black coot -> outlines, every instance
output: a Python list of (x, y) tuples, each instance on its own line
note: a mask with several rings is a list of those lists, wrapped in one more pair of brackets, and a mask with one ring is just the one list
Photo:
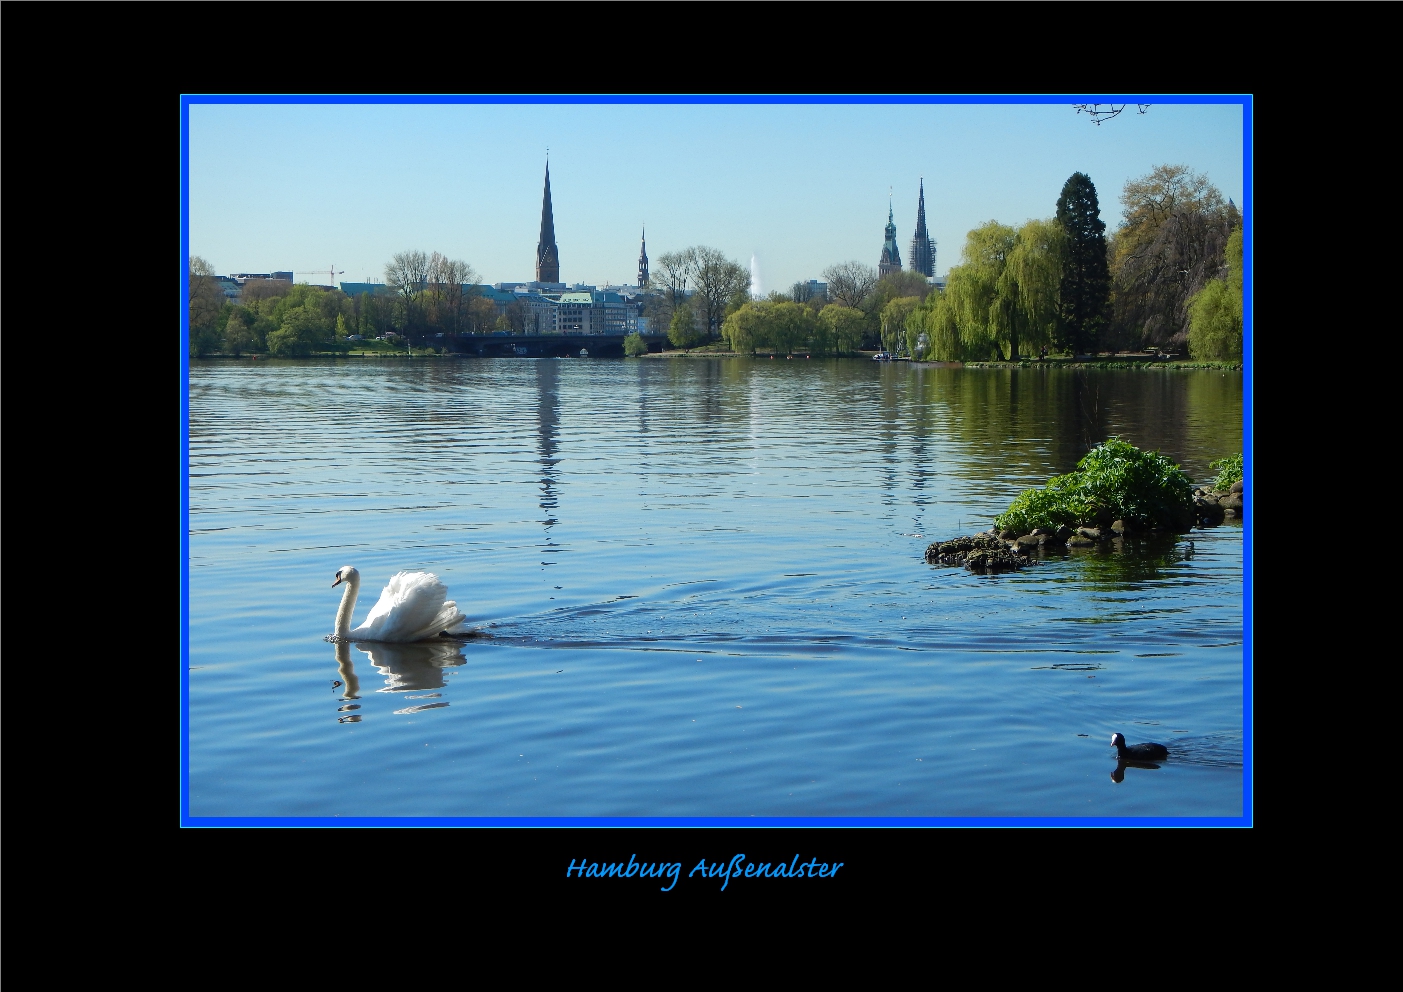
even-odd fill
[(1139, 761), (1166, 759), (1168, 755), (1167, 747), (1159, 743), (1149, 742), (1127, 746), (1123, 735), (1119, 733), (1114, 733), (1111, 739), (1112, 745), (1116, 747), (1120, 761)]

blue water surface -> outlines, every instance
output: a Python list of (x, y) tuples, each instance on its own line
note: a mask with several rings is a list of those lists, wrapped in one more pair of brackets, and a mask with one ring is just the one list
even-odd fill
[[(1198, 482), (1210, 480), (1209, 460), (1242, 450), (1242, 375), (1212, 371), (965, 369), (865, 362), (682, 358), (357, 360), (192, 363), (190, 375), (189, 813), (193, 816), (1239, 816), (1243, 809), (1242, 525), (1056, 557), (1015, 575), (981, 576), (923, 563), (929, 542), (984, 529), (1019, 491), (1070, 469), (1091, 444), (1113, 434), (1172, 455)], [(364, 576), (357, 624), (396, 570), (433, 570), (484, 636), (458, 644), (339, 646), (327, 642), (342, 589), (330, 589), (334, 571), (349, 563)], [(1113, 780), (1112, 732), (1169, 745), (1171, 759)]]

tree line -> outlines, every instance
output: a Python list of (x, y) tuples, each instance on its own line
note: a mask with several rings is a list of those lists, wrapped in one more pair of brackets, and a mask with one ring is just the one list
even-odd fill
[(855, 261), (825, 269), (826, 294), (803, 282), (759, 300), (749, 298), (747, 270), (714, 249), (698, 247), (663, 255), (655, 271), (648, 314), (676, 347), (688, 348), (721, 338), (735, 351), (806, 351), (819, 356), (875, 347), (925, 360), (1014, 360), (1042, 352), (1077, 354), (1150, 348), (1191, 353), (1195, 358), (1236, 360), (1242, 353), (1242, 214), (1205, 177), (1182, 165), (1164, 165), (1126, 183), (1120, 197), (1124, 219), (1108, 236), (1092, 178), (1078, 171), (1064, 183), (1052, 217), (1030, 220), (1017, 227), (992, 220), (967, 233), (959, 264), (950, 269), (944, 291), (937, 292), (919, 273), (899, 272), (879, 278), (875, 268)]
[(1196, 358), (1232, 360), (1242, 356), (1241, 214), (1206, 178), (1183, 165), (1158, 166), (1147, 175), (1128, 182), (1120, 196), (1125, 219), (1108, 239), (1094, 184), (1088, 176), (1077, 172), (1065, 182), (1053, 218), (1029, 221), (1017, 228), (992, 220), (968, 233), (959, 264), (950, 269), (945, 292), (926, 298), (905, 317), (901, 344), (914, 356), (939, 360), (1014, 359), (1045, 348), (1072, 354), (1151, 347), (1171, 351), (1189, 350)]
[[(761, 299), (751, 299), (748, 269), (715, 248), (696, 246), (660, 255), (642, 299), (644, 316), (679, 349), (724, 340), (733, 351), (775, 350), (830, 355), (877, 347), (927, 360), (1015, 359), (1045, 350), (1074, 354), (1152, 347), (1172, 351), (1187, 348), (1195, 358), (1237, 360), (1243, 352), (1242, 214), (1203, 176), (1182, 165), (1162, 165), (1127, 183), (1120, 196), (1124, 220), (1108, 237), (1091, 177), (1075, 172), (1063, 186), (1054, 215), (1015, 227), (992, 220), (968, 232), (958, 265), (951, 267), (942, 293), (915, 272), (898, 272), (879, 278), (875, 268), (853, 260), (825, 269), (826, 293), (802, 282)], [(347, 296), (339, 290), (267, 280), (246, 282), (237, 305), (225, 299), (208, 263), (190, 259), (190, 354), (257, 351), (293, 356), (331, 348), (354, 333), (368, 339), (392, 333), (414, 341), (441, 335), (527, 330), (528, 312), (519, 300), (501, 308), (475, 291), (478, 275), (467, 263), (435, 253), (406, 250), (385, 264), (386, 294)]]
[(384, 267), (387, 294), (362, 293), (352, 298), (340, 290), (276, 280), (247, 280), (236, 303), (225, 297), (210, 264), (200, 257), (190, 258), (190, 354), (198, 356), (219, 352), (235, 355), (264, 351), (279, 356), (297, 356), (332, 349), (355, 334), (367, 339), (392, 334), (416, 342), (441, 334), (480, 333), (510, 328), (511, 308), (501, 316), (495, 303), (476, 292), (478, 275), (468, 263), (439, 254), (414, 250), (397, 253)]
[(916, 294), (920, 300), (932, 289), (923, 276), (905, 271), (879, 278), (876, 269), (855, 261), (829, 267), (822, 275), (827, 283), (827, 292), (816, 292), (808, 283), (798, 282), (787, 292), (772, 292), (762, 299), (752, 299), (748, 269), (715, 248), (695, 246), (658, 256), (644, 298), (643, 314), (656, 328), (665, 329), (670, 343), (677, 348), (690, 348), (720, 340), (736, 351), (753, 352), (758, 349), (804, 351), (817, 355), (843, 354), (874, 346), (881, 340), (884, 307), (894, 300)]

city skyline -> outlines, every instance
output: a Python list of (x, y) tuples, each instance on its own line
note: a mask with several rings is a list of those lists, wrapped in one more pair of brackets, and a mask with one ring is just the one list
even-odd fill
[(191, 104), (190, 113), (190, 249), (221, 272), (293, 269), (300, 281), (325, 282), (315, 270), (342, 269), (341, 281), (378, 281), (391, 254), (413, 247), (467, 260), (485, 283), (531, 280), (536, 271), (547, 144), (562, 283), (630, 283), (636, 276), (640, 228), (648, 225), (651, 255), (707, 243), (745, 264), (756, 255), (763, 290), (782, 290), (844, 260), (878, 265), (889, 189), (900, 246), (912, 244), (922, 176), (928, 231), (938, 244), (937, 276), (958, 262), (966, 231), (993, 218), (1009, 225), (1052, 215), (1061, 185), (1074, 170), (1092, 175), (1109, 231), (1120, 221), (1119, 192), (1125, 181), (1164, 163), (1182, 163), (1207, 174), (1224, 195), (1243, 203), (1242, 107), (1238, 104), (1155, 104), (1146, 115), (1128, 114), (1100, 126), (1062, 104), (1006, 105), (410, 105)]

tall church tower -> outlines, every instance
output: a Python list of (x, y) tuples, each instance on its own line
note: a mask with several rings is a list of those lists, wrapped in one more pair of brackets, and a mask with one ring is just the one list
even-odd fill
[(544, 192), (540, 233), (536, 255), (536, 281), (543, 283), (560, 283), (560, 267), (553, 222), (553, 212), (549, 176), (549, 165), (547, 160), (545, 175)]
[(927, 230), (922, 177), (918, 205), (918, 213), (915, 231), (910, 251), (910, 267), (913, 272), (921, 273), (928, 278), (935, 276), (936, 242), (929, 235)]
[(649, 279), (649, 261), (646, 252), (646, 227), (644, 227), (642, 233), (640, 252), (638, 263), (638, 287), (641, 292), (646, 286)]
[(894, 223), (892, 209), (889, 201), (889, 218), (885, 230), (885, 240), (878, 267), (879, 277), (901, 271), (902, 264), (896, 239), (896, 227)]

